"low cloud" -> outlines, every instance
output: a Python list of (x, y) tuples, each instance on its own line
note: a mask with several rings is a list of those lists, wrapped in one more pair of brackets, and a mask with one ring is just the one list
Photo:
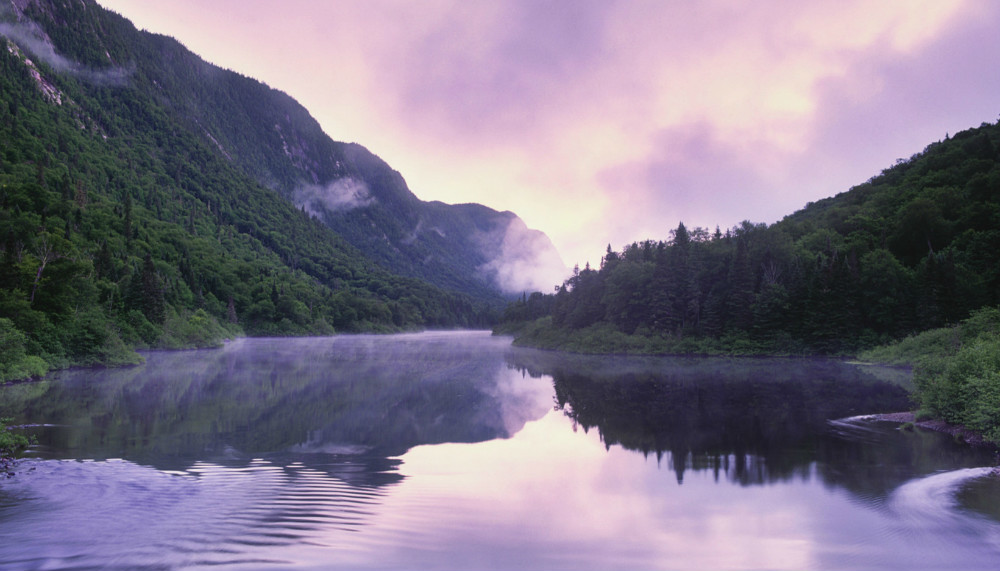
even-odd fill
[[(57, 53), (49, 38), (35, 23), (28, 21), (15, 23), (7, 22), (0, 22), (0, 35), (5, 36), (36, 58), (60, 73), (67, 73), (81, 80), (91, 84), (120, 86), (126, 84), (132, 71), (119, 67), (115, 67), (104, 70), (98, 70), (86, 67)], [(7, 12), (0, 10), (0, 14)]]
[(350, 177), (345, 177), (331, 182), (324, 186), (320, 185), (305, 185), (298, 188), (293, 192), (292, 197), (293, 202), (297, 207), (304, 208), (310, 215), (322, 218), (325, 214), (351, 210), (372, 204), (375, 199), (371, 195), (367, 186), (364, 182)]
[(485, 253), (489, 256), (495, 254), (492, 260), (478, 268), (484, 277), (491, 280), (505, 293), (514, 293), (538, 291), (549, 293), (567, 277), (568, 271), (562, 259), (549, 238), (542, 232), (528, 228), (521, 219), (514, 217), (507, 226), (493, 233), (480, 235), (478, 240)]

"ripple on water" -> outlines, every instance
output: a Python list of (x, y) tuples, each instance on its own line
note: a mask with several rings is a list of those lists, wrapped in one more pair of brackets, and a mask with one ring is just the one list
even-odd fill
[(0, 558), (4, 569), (61, 569), (66, 568), (151, 569), (217, 565), (254, 566), (290, 564), (295, 552), (288, 547), (306, 544), (320, 545), (329, 540), (331, 532), (357, 530), (370, 516), (381, 495), (377, 489), (352, 486), (325, 473), (301, 465), (279, 466), (259, 459), (234, 467), (199, 462), (184, 472), (166, 472), (124, 461), (84, 461), (26, 460), (21, 466), (19, 476), (4, 483), (0, 491)]

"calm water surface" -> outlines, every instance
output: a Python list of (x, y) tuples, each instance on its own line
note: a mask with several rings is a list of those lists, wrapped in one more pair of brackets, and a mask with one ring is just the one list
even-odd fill
[(480, 332), (237, 341), (217, 350), (148, 353), (146, 365), (129, 369), (67, 371), (42, 382), (0, 387), (0, 414), (26, 426), (38, 439), (14, 478), (0, 480), (0, 569), (903, 569), (996, 569), (1000, 564), (1000, 480), (987, 475), (995, 461), (991, 453), (968, 449), (939, 434), (901, 431), (857, 416), (907, 408), (908, 375), (902, 371), (815, 360), (624, 358), (570, 356), (511, 348), (509, 340)]

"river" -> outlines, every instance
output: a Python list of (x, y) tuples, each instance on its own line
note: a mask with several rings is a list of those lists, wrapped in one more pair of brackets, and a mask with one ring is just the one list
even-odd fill
[(37, 439), (13, 477), (0, 480), (0, 569), (996, 569), (1000, 558), (1000, 479), (989, 475), (993, 454), (958, 444), (946, 436), (867, 420), (863, 415), (909, 409), (907, 371), (816, 359), (711, 359), (578, 356), (514, 348), (508, 338), (468, 331), (379, 336), (235, 340), (216, 350), (145, 353), (145, 365), (121, 369), (76, 369), (52, 375), (44, 381), (0, 387), (0, 412)]

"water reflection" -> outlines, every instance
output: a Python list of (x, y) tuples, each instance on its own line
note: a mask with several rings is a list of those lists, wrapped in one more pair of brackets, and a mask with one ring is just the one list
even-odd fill
[(384, 337), (363, 336), (305, 339), (243, 339), (216, 351), (148, 353), (146, 365), (127, 369), (66, 371), (45, 382), (4, 388), (0, 416), (13, 416), (19, 423), (45, 425), (34, 429), (42, 445), (36, 453), (52, 458), (124, 458), (168, 469), (182, 469), (197, 460), (234, 461), (282, 452), (292, 459), (312, 454), (353, 456), (373, 464), (365, 473), (384, 479), (386, 458), (400, 455), (415, 445), (445, 442), (475, 442), (511, 436), (530, 418), (538, 418), (546, 409), (545, 391), (515, 386), (517, 379), (504, 365), (503, 357), (510, 340), (493, 338), (486, 332), (461, 334), (431, 334)]
[(1000, 488), (986, 474), (993, 457), (967, 449), (936, 433), (908, 432), (846, 416), (907, 408), (907, 372), (812, 360), (609, 358), (573, 356), (510, 348), (508, 340), (466, 332), (395, 336), (240, 341), (217, 351), (151, 353), (144, 368), (69, 371), (49, 381), (0, 388), (0, 414), (35, 427), (40, 443), (17, 477), (0, 482), (0, 560), (4, 569), (87, 568), (388, 569), (609, 569), (717, 568), (732, 569), (991, 569), (1000, 556)]
[(825, 359), (754, 359), (744, 358), (598, 357), (535, 351), (512, 352), (510, 363), (527, 374), (553, 377), (556, 407), (584, 431), (596, 429), (607, 448), (616, 446), (654, 456), (661, 465), (673, 471), (680, 484), (689, 470), (707, 470), (719, 478), (743, 485), (771, 483), (796, 478), (809, 478), (817, 461), (825, 481), (846, 487), (866, 496), (883, 495), (912, 476), (952, 467), (983, 465), (992, 459), (987, 451), (973, 452), (936, 434), (912, 433), (901, 442), (885, 436), (895, 425), (881, 426), (866, 421), (840, 422), (845, 417), (910, 409), (910, 373), (902, 369), (866, 366)]

